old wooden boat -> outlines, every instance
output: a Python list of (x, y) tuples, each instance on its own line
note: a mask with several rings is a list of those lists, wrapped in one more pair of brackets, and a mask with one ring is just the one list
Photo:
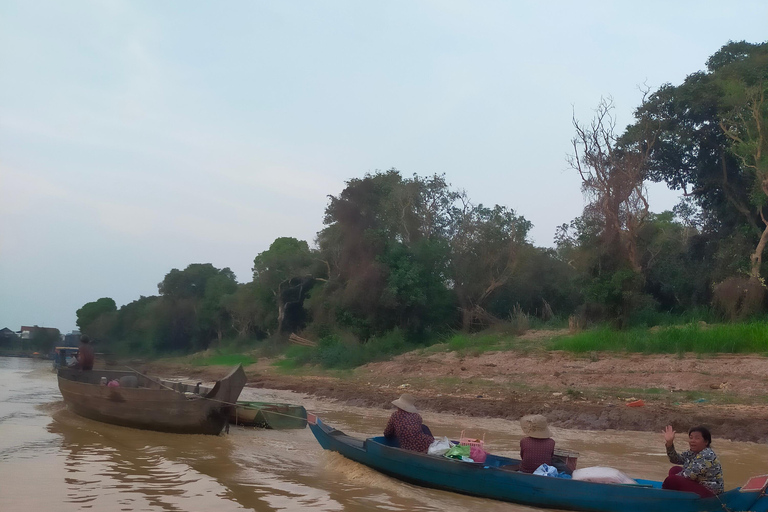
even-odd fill
[(383, 437), (375, 437), (364, 440), (351, 437), (327, 425), (311, 414), (308, 419), (311, 431), (324, 449), (337, 452), (350, 459), (395, 478), (422, 486), (436, 488), (464, 494), (538, 507), (591, 512), (692, 512), (737, 511), (768, 512), (768, 498), (765, 494), (768, 475), (751, 478), (745, 486), (728, 491), (716, 497), (702, 498), (694, 493), (661, 489), (660, 481), (639, 480), (637, 485), (595, 483), (521, 473), (504, 468), (520, 463), (515, 459), (490, 455), (484, 463), (471, 463), (404, 450), (394, 446), (393, 442)]
[[(66, 368), (58, 369), (58, 382), (60, 391), (69, 409), (81, 416), (102, 422), (135, 428), (177, 433), (218, 435), (228, 421), (229, 415), (247, 380), (242, 365), (238, 365), (224, 378), (216, 382), (212, 389), (201, 386), (152, 378), (133, 371), (94, 370), (88, 371)], [(103, 384), (116, 380), (120, 385), (114, 388)]]
[(277, 429), (300, 429), (305, 428), (307, 415), (306, 409), (302, 406), (282, 403), (259, 402), (249, 401), (238, 401), (236, 406), (230, 414), (230, 422), (242, 425), (255, 426), (260, 428)]

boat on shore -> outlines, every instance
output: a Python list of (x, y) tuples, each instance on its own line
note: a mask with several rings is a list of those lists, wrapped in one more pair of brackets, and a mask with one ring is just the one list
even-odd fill
[(768, 475), (753, 477), (743, 487), (730, 490), (716, 497), (702, 498), (695, 493), (661, 489), (661, 482), (638, 479), (636, 485), (588, 482), (522, 473), (510, 469), (520, 464), (519, 460), (489, 454), (484, 463), (472, 463), (400, 449), (394, 445), (393, 441), (383, 437), (374, 437), (363, 440), (349, 436), (309, 414), (308, 421), (311, 431), (324, 449), (337, 452), (351, 460), (395, 478), (421, 486), (537, 507), (590, 512), (712, 512), (726, 510), (730, 512), (768, 512), (768, 496), (764, 496), (768, 481)]
[(60, 368), (57, 373), (59, 388), (67, 407), (80, 416), (106, 423), (135, 428), (175, 433), (218, 435), (228, 423), (229, 415), (247, 380), (242, 365), (238, 365), (225, 377), (217, 381), (212, 388), (201, 387), (199, 382), (197, 385), (152, 378), (135, 371), (98, 370), (83, 371), (71, 368)]
[(276, 430), (285, 429), (304, 429), (307, 424), (307, 413), (304, 406), (280, 403), (245, 401), (238, 401), (230, 416), (230, 422), (236, 424)]

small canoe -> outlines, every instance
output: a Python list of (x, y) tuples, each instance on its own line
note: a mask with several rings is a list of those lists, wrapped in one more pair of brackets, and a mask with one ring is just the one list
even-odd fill
[(306, 410), (303, 406), (279, 403), (243, 401), (238, 401), (236, 407), (230, 415), (230, 422), (236, 424), (254, 426), (261, 428), (276, 429), (303, 429), (307, 424), (307, 414)]
[(337, 452), (351, 460), (398, 479), (418, 485), (536, 507), (578, 511), (603, 512), (768, 512), (768, 497), (765, 492), (768, 481), (768, 474), (751, 478), (743, 487), (730, 490), (716, 497), (702, 498), (695, 493), (661, 489), (661, 482), (637, 479), (637, 485), (588, 482), (522, 473), (509, 469), (519, 464), (519, 460), (489, 454), (484, 463), (472, 463), (400, 449), (385, 437), (374, 437), (363, 440), (349, 436), (325, 423), (311, 414), (308, 423), (313, 434), (324, 449)]
[[(69, 368), (59, 368), (58, 373), (59, 389), (68, 408), (80, 416), (106, 423), (141, 429), (177, 433), (218, 435), (227, 424), (230, 413), (247, 380), (241, 364), (219, 381), (210, 389), (197, 385), (151, 378), (134, 371), (95, 370), (85, 371)], [(113, 387), (101, 383), (118, 381), (119, 386)]]

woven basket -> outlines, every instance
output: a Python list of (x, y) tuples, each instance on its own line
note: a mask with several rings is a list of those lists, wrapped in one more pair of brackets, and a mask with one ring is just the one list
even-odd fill
[(459, 444), (462, 445), (473, 447), (473, 446), (484, 450), (484, 440), (485, 434), (483, 434), (483, 439), (469, 438), (465, 437), (465, 431), (462, 429), (460, 437)]

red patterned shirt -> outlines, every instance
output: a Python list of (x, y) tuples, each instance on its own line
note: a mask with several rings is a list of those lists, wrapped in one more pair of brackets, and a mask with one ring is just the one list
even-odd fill
[(413, 451), (426, 453), (430, 445), (434, 441), (434, 437), (423, 432), (422, 427), (423, 420), (420, 414), (407, 412), (398, 408), (392, 414), (384, 431), (384, 436), (388, 438), (395, 437), (399, 442), (401, 448)]
[(521, 459), (520, 472), (532, 473), (542, 464), (551, 464), (555, 445), (555, 441), (551, 438), (541, 439), (529, 437), (525, 437), (520, 440), (520, 451)]

